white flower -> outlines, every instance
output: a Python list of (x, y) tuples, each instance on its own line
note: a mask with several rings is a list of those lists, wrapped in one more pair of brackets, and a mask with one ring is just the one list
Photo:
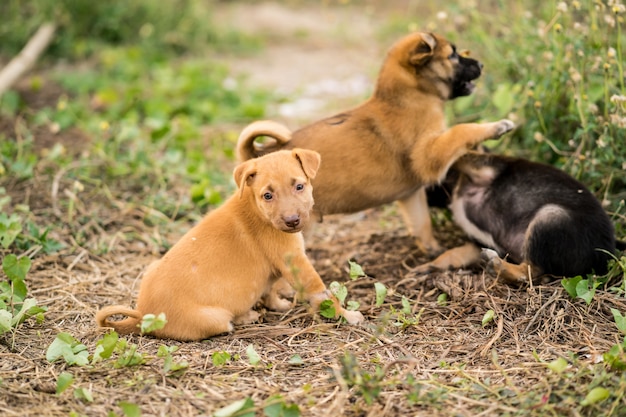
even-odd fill
[(567, 10), (568, 8), (566, 3), (564, 2), (559, 2), (556, 7), (557, 11), (563, 12), (563, 13), (567, 12)]

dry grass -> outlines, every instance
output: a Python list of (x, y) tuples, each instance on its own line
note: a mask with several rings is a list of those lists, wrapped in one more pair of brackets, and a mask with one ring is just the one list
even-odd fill
[[(75, 412), (81, 415), (105, 415), (112, 410), (121, 416), (120, 401), (138, 404), (144, 415), (210, 415), (218, 409), (249, 396), (260, 410), (271, 396), (281, 394), (285, 404), (298, 404), (302, 415), (518, 415), (593, 415), (599, 408), (578, 406), (586, 392), (584, 385), (596, 380), (603, 367), (594, 365), (620, 337), (609, 309), (626, 310), (626, 301), (608, 292), (598, 292), (590, 306), (570, 299), (559, 283), (529, 288), (511, 288), (479, 270), (414, 277), (406, 267), (424, 261), (404, 231), (392, 207), (355, 216), (333, 217), (318, 227), (309, 244), (311, 257), (326, 281), (348, 281), (349, 299), (358, 300), (368, 323), (358, 327), (327, 321), (300, 306), (285, 314), (263, 311), (262, 323), (237, 328), (235, 332), (199, 343), (181, 343), (145, 337), (127, 337), (148, 360), (144, 365), (115, 369), (114, 359), (85, 367), (70, 367), (60, 362), (50, 364), (45, 358), (46, 349), (59, 332), (69, 332), (92, 351), (104, 332), (96, 328), (93, 319), (96, 309), (105, 304), (133, 302), (142, 270), (156, 257), (149, 245), (137, 245), (142, 239), (118, 240), (111, 252), (100, 256), (84, 251), (72, 256), (60, 254), (35, 257), (28, 281), (32, 295), (49, 308), (44, 323), (27, 322), (13, 334), (5, 334), (0, 341), (0, 412), (4, 415), (60, 416)], [(159, 345), (179, 345), (173, 355), (175, 362), (188, 361), (189, 368), (181, 377), (168, 376), (163, 369), (163, 359), (156, 356)], [(56, 380), (62, 371), (70, 371), (75, 377), (72, 387), (91, 390), (92, 403), (73, 398), (72, 388), (56, 396)], [(143, 225), (136, 213), (114, 214), (122, 228), (148, 240), (153, 231)], [(439, 237), (449, 245), (459, 243), (458, 231), (445, 222), (438, 229)], [(547, 370), (546, 363), (561, 357), (571, 362), (566, 377)], [(347, 260), (359, 261), (369, 276), (353, 281), (348, 279)], [(390, 289), (384, 305), (375, 307), (373, 282), (382, 282)], [(212, 353), (226, 351), (232, 358), (222, 366), (213, 365)], [(245, 351), (251, 343), (260, 357), (260, 363), (252, 367)], [(481, 322), (486, 311), (495, 311), (495, 320), (483, 327)], [(411, 314), (402, 314), (401, 296), (410, 299)], [(450, 296), (445, 306), (436, 301), (442, 291)], [(302, 364), (291, 364), (294, 355), (299, 355)], [(106, 231), (112, 240), (120, 230)], [(626, 407), (621, 396), (614, 406)]]

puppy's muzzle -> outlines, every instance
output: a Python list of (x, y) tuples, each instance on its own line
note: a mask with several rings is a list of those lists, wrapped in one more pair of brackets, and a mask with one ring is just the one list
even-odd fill
[(284, 217), (283, 220), (286, 226), (291, 229), (296, 229), (300, 226), (301, 220), (299, 215), (295, 214), (296, 215), (292, 215)]

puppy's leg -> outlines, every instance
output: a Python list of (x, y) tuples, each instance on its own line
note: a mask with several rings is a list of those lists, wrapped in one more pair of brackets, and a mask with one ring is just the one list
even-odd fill
[(407, 199), (398, 201), (400, 211), (411, 235), (415, 237), (418, 248), (423, 252), (433, 256), (441, 251), (441, 247), (433, 235), (432, 226), (427, 200), (425, 188), (421, 188)]
[[(292, 264), (283, 271), (283, 277), (299, 292), (301, 292), (304, 297), (316, 311), (324, 300), (332, 300), (336, 313), (336, 317), (343, 316), (349, 324), (356, 324), (364, 321), (363, 315), (357, 311), (350, 311), (343, 308), (340, 302), (326, 287), (318, 273), (315, 270), (304, 253), (292, 258)], [(291, 271), (297, 271), (295, 274)]]
[(471, 123), (454, 125), (439, 136), (433, 139), (415, 147), (411, 156), (413, 163), (413, 168), (420, 179), (426, 184), (432, 184), (441, 182), (452, 164), (469, 150), (487, 139), (496, 139), (514, 128), (514, 124), (510, 120), (504, 119), (497, 122), (479, 124)]
[(510, 285), (518, 285), (534, 281), (543, 275), (542, 269), (528, 262), (523, 262), (519, 264), (515, 264), (507, 261), (499, 257), (495, 251), (489, 250), (483, 250), (482, 257), (488, 260), (487, 268), (492, 272), (500, 279), (504, 282)]
[(528, 263), (514, 264), (498, 257), (495, 257), (489, 260), (488, 268), (492, 270), (499, 279), (510, 285), (518, 285), (529, 282), (529, 276), (532, 276), (532, 268)]
[(263, 295), (261, 300), (264, 306), (272, 310), (282, 312), (287, 311), (293, 307), (293, 302), (288, 299), (295, 297), (295, 291), (286, 280), (281, 277), (274, 282), (266, 294)]
[(249, 310), (249, 311), (239, 316), (233, 318), (233, 323), (238, 325), (243, 324), (249, 324), (257, 322), (259, 319), (260, 315), (257, 311), (253, 310)]
[(431, 262), (418, 266), (412, 270), (418, 274), (423, 274), (435, 271), (454, 269), (465, 267), (475, 264), (481, 259), (481, 249), (472, 243), (466, 243), (466, 244), (446, 251)]
[(163, 329), (155, 332), (155, 335), (162, 337), (167, 337), (183, 341), (193, 341), (205, 339), (215, 335), (231, 332), (233, 328), (232, 322), (233, 318), (232, 312), (223, 308), (211, 306), (190, 306), (183, 311), (178, 311), (177, 314), (171, 314), (171, 318)]

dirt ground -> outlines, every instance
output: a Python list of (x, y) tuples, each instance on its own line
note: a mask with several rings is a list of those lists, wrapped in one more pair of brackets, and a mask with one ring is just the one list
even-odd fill
[[(554, 387), (546, 379), (546, 362), (575, 355), (593, 364), (620, 338), (609, 308), (626, 311), (625, 301), (600, 290), (591, 305), (571, 300), (558, 282), (542, 286), (515, 288), (503, 284), (480, 268), (420, 276), (412, 274), (410, 268), (429, 259), (419, 252), (404, 227), (394, 205), (345, 216), (328, 216), (308, 241), (308, 253), (325, 282), (346, 282), (349, 299), (357, 301), (368, 322), (358, 326), (340, 324), (311, 315), (303, 305), (283, 314), (262, 310), (261, 323), (237, 327), (233, 333), (197, 343), (177, 343), (146, 337), (127, 337), (150, 359), (139, 367), (88, 366), (79, 368), (46, 361), (45, 351), (59, 332), (69, 332), (92, 352), (105, 331), (96, 329), (93, 318), (98, 308), (108, 304), (133, 304), (143, 269), (160, 255), (153, 242), (161, 238), (176, 240), (143, 223), (146, 212), (118, 201), (116, 208), (105, 209), (85, 199), (82, 211), (101, 210), (101, 220), (84, 226), (84, 234), (110, 248), (102, 254), (83, 251), (35, 256), (28, 279), (32, 294), (49, 308), (44, 323), (28, 322), (13, 335), (0, 337), (0, 415), (15, 416), (122, 415), (121, 402), (139, 404), (142, 415), (167, 416), (211, 415), (218, 409), (250, 396), (260, 414), (269, 396), (281, 394), (286, 404), (297, 404), (304, 416), (460, 415), (515, 415), (517, 396), (541, 408)], [(271, 117), (295, 126), (360, 102), (369, 93), (385, 47), (376, 36), (374, 5), (369, 13), (355, 14), (350, 8), (311, 8), (304, 13), (296, 8), (269, 3), (252, 5), (224, 2), (219, 16), (249, 30), (270, 32), (276, 40), (262, 54), (244, 58), (223, 57), (236, 72), (249, 74), (249, 83), (283, 89), (293, 101), (273, 107)], [(10, 183), (6, 188), (15, 200), (31, 204), (36, 215), (54, 215), (53, 184), (35, 182), (31, 184)], [(443, 211), (432, 210), (437, 236), (447, 248), (462, 243), (465, 239)], [(156, 350), (162, 344), (179, 346), (173, 357), (190, 365), (182, 377), (167, 376)], [(94, 397), (92, 402), (76, 399), (70, 391), (55, 396), (56, 379), (64, 370), (75, 375), (74, 387), (88, 388)], [(348, 260), (360, 263), (367, 275), (351, 282), (348, 275)], [(376, 307), (374, 285), (381, 281), (389, 290), (385, 303)], [(228, 351), (233, 358), (222, 367), (212, 364), (213, 352)], [(55, 139), (88, 146), (88, 139), (75, 132)], [(251, 343), (260, 357), (260, 365), (252, 366), (245, 353)], [(493, 322), (483, 326), (482, 320), (489, 309), (496, 313)], [(363, 390), (379, 391), (372, 403), (366, 401)], [(410, 301), (411, 313), (401, 314), (403, 296)], [(44, 148), (52, 138), (42, 132), (39, 143)], [(5, 120), (0, 127), (12, 130), (16, 124)]]

